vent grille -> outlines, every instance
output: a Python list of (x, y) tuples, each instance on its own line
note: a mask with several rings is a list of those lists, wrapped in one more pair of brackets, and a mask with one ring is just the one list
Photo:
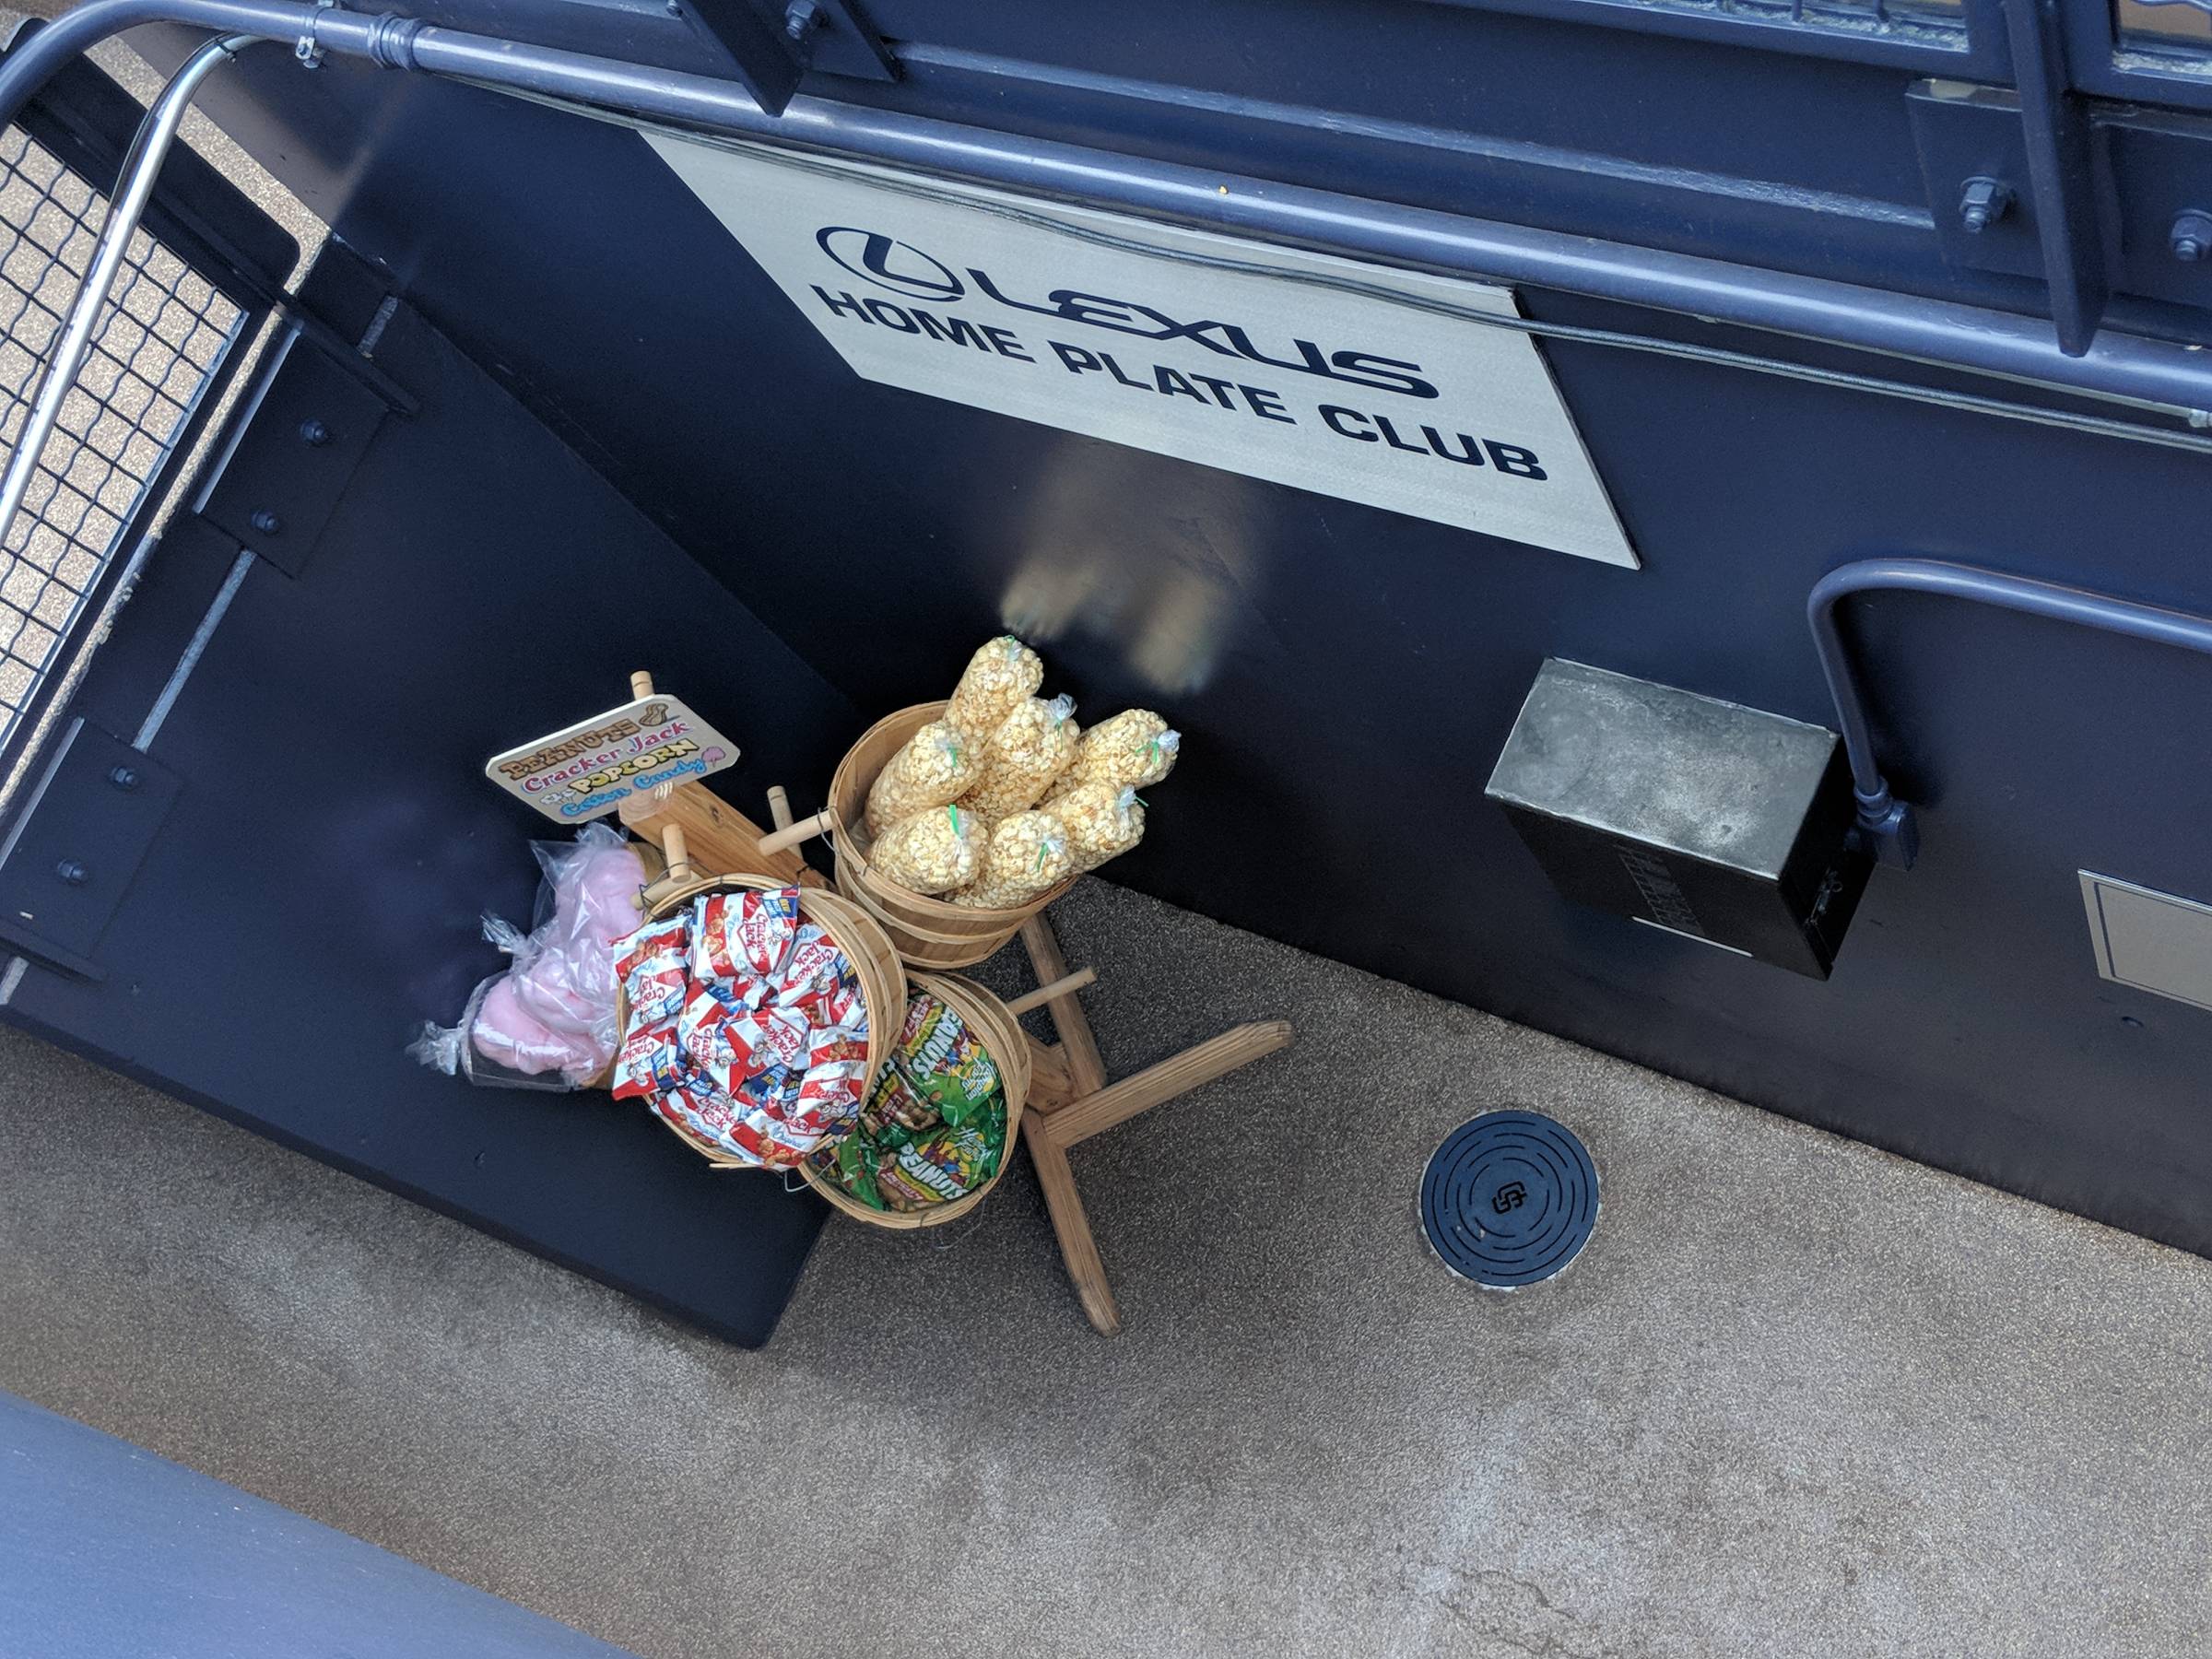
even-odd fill
[[(244, 311), (142, 229), (134, 234), (93, 342), (0, 553), (0, 747), (13, 737), (53, 667), (68, 659), (68, 648), (132, 524), (244, 328)], [(39, 370), (88, 269), (107, 198), (20, 128), (0, 135), (0, 449), (11, 453), (24, 428)]]

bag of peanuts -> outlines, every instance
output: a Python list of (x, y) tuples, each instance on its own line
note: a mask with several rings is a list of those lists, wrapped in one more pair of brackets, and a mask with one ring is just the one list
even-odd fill
[(954, 803), (978, 782), (984, 763), (982, 745), (947, 719), (924, 724), (890, 760), (870, 788), (865, 814), (869, 833), (879, 837), (888, 827), (917, 813)]
[(976, 651), (959, 681), (941, 719), (971, 736), (978, 745), (990, 736), (1019, 705), (1035, 695), (1042, 682), (1043, 669), (1040, 657), (1018, 640), (1007, 634), (989, 641)]
[(923, 896), (945, 893), (974, 882), (980, 866), (985, 833), (980, 818), (957, 803), (920, 812), (891, 826), (876, 842), (869, 858), (875, 872), (885, 879)]
[(951, 903), (972, 908), (1007, 909), (1018, 907), (1045, 893), (1076, 873), (1075, 860), (1061, 819), (1047, 811), (1026, 811), (1002, 820), (990, 832), (975, 881), (947, 895)]
[(1033, 697), (1023, 700), (984, 742), (982, 777), (961, 798), (961, 804), (991, 825), (1032, 807), (1074, 761), (1081, 731), (1073, 719), (1074, 700), (1063, 694), (1048, 702)]

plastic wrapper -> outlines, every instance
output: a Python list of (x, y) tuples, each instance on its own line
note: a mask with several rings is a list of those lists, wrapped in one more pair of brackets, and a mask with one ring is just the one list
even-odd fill
[(484, 918), (485, 936), (514, 959), (510, 971), (480, 982), (456, 1027), (425, 1026), (408, 1052), (426, 1064), (485, 1085), (561, 1088), (585, 1087), (605, 1071), (616, 1051), (616, 977), (610, 944), (639, 927), (644, 868), (635, 848), (606, 824), (592, 824), (572, 841), (532, 844), (542, 876), (533, 929), (526, 935), (496, 916)]
[(1004, 1157), (1006, 1137), (1005, 1096), (994, 1062), (949, 1006), (924, 991), (912, 995), (893, 1056), (847, 1134), (811, 1154), (813, 1169), (872, 1208), (905, 1211), (922, 1209), (965, 1195), (994, 1176)]
[(967, 907), (995, 909), (1017, 908), (1044, 894), (1077, 872), (1075, 861), (1062, 820), (1047, 810), (1021, 812), (1001, 822), (991, 831), (976, 881), (947, 895), (949, 902)]
[(700, 981), (734, 979), (740, 974), (772, 975), (781, 967), (798, 933), (798, 888), (767, 890), (719, 890), (701, 894), (694, 903), (691, 928), (692, 976)]
[(1010, 635), (994, 638), (978, 649), (962, 674), (941, 718), (979, 743), (989, 737), (1018, 707), (1035, 694), (1042, 682), (1043, 669), (1041, 659), (1018, 640)]
[(794, 1168), (827, 1139), (844, 1134), (859, 1114), (866, 1085), (869, 1018), (854, 966), (822, 927), (805, 919), (796, 889), (716, 890), (672, 915), (640, 927), (609, 948), (629, 1003), (628, 1028), (612, 1073), (617, 1098), (643, 1100), (651, 1111), (697, 1142), (736, 1161), (780, 1169)]
[(992, 826), (1035, 805), (1073, 763), (1082, 731), (1072, 717), (1076, 704), (1065, 694), (1047, 702), (1034, 698), (1025, 700), (1000, 725), (985, 743), (982, 776), (959, 803)]
[(1046, 797), (1048, 806), (1071, 790), (1088, 784), (1104, 783), (1117, 787), (1146, 788), (1168, 777), (1179, 757), (1181, 736), (1158, 714), (1146, 709), (1127, 710), (1092, 726), (1081, 735), (1073, 762)]
[(982, 737), (970, 735), (947, 720), (924, 724), (885, 767), (870, 788), (865, 815), (870, 835), (880, 835), (887, 828), (919, 812), (954, 803), (979, 781), (983, 762)]
[(1092, 782), (1061, 794), (1044, 809), (1062, 823), (1077, 872), (1089, 872), (1138, 844), (1145, 830), (1146, 810), (1134, 787)]
[(653, 1021), (675, 1017), (688, 998), (690, 986), (688, 929), (681, 915), (648, 924), (614, 945), (615, 975), (629, 1004), (631, 1021)]
[(888, 1207), (897, 1210), (916, 1209), (962, 1197), (995, 1173), (1003, 1138), (1003, 1123), (995, 1141), (982, 1124), (947, 1129), (936, 1135), (899, 1147), (876, 1171), (876, 1187)]
[(999, 1072), (990, 1054), (949, 1004), (926, 993), (916, 993), (910, 1000), (905, 1019), (891, 1053), (892, 1065), (944, 1124), (956, 1127), (976, 1121), (1002, 1087)]
[(937, 894), (966, 886), (976, 878), (986, 834), (982, 821), (961, 806), (950, 805), (914, 815), (892, 826), (875, 844), (869, 855), (871, 866), (883, 878), (921, 895)]

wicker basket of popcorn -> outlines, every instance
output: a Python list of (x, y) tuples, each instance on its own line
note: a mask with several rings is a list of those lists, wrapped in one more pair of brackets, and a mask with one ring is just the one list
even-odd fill
[(1144, 834), (1147, 808), (1135, 790), (1164, 779), (1178, 759), (1180, 735), (1151, 710), (1129, 709), (1085, 731), (1075, 720), (1072, 697), (1040, 695), (1044, 665), (1035, 652), (1009, 635), (978, 648), (948, 700), (903, 709), (876, 723), (846, 754), (832, 775), (826, 809), (762, 840), (763, 850), (779, 850), (819, 833), (830, 839), (838, 890), (879, 922), (908, 962), (923, 968), (967, 967), (992, 955), (1079, 877), (1135, 846)]

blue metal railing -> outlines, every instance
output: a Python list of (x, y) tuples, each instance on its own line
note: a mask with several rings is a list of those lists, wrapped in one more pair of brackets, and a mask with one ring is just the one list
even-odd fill
[(2212, 429), (2212, 361), (2183, 343), (2095, 331), (2100, 285), (2082, 263), (2072, 105), (2057, 59), (2041, 53), (2041, 98), (2023, 97), (2023, 114), (2042, 140), (2030, 146), (2038, 210), (2054, 272), (2060, 336), (2033, 318), (1704, 258), (1375, 201), (813, 98), (795, 98), (780, 116), (768, 113), (735, 82), (449, 29), (414, 19), (271, 0), (89, 0), (21, 43), (0, 66), (0, 122), (65, 61), (104, 38), (142, 23), (166, 21), (292, 41), (303, 62), (333, 53), (729, 135), (831, 152), (1245, 234), (1507, 284), (1539, 287), (1766, 331), (2088, 397), (2185, 424), (2135, 429), (2146, 437), (2194, 445), (2184, 428)]
[(1875, 756), (1863, 685), (1840, 629), (1837, 612), (1845, 598), (1874, 592), (1909, 592), (1960, 599), (2212, 655), (2212, 619), (2055, 583), (1944, 561), (1908, 557), (1862, 560), (1841, 567), (1821, 579), (1808, 595), (1807, 616), (1825, 676), (1833, 697), (1852, 771), (1858, 806), (1857, 829), (1868, 851), (1884, 864), (1909, 869), (1917, 854), (1917, 830), (1910, 805), (1896, 800)]

